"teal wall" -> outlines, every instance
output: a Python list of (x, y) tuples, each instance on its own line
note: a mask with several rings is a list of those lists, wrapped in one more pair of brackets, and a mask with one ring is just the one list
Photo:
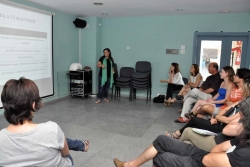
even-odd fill
[[(172, 62), (178, 62), (180, 66), (180, 69), (184, 77), (189, 77), (189, 69), (192, 62), (193, 43), (194, 33), (195, 31), (204, 32), (218, 32), (222, 31), (227, 32), (245, 32), (250, 31), (250, 13), (246, 14), (224, 14), (202, 15), (176, 16), (139, 17), (127, 18), (108, 18), (102, 19), (102, 34), (101, 38), (102, 48), (108, 47), (111, 49), (113, 58), (118, 65), (118, 69), (121, 67), (135, 67), (135, 61), (148, 61), (152, 63), (152, 78), (153, 82), (152, 93), (153, 98), (158, 93), (166, 93), (166, 84), (160, 83), (159, 80), (167, 78), (167, 72)], [(179, 54), (175, 55), (166, 54), (166, 49), (180, 49), (181, 45), (186, 45), (186, 53), (183, 55)], [(146, 97), (146, 91), (139, 91), (138, 95)], [(122, 94), (126, 94), (130, 93), (126, 89), (122, 89)], [(125, 48), (130, 45), (130, 50)]]
[[(59, 98), (60, 97), (66, 96), (68, 92), (67, 91), (63, 93), (58, 91), (63, 91), (60, 87), (64, 88), (68, 88), (68, 82), (65, 82), (68, 76), (66, 74), (69, 69), (70, 65), (73, 63), (79, 62), (79, 29), (74, 26), (73, 21), (75, 20), (76, 16), (71, 15), (63, 13), (59, 11), (29, 2), (27, 1), (13, 0), (13, 2), (19, 3), (23, 5), (29, 6), (43, 10), (55, 13), (53, 17), (53, 58), (54, 74), (53, 72), (54, 78), (54, 90), (55, 94), (53, 97), (47, 98), (43, 101), (47, 101)], [(63, 84), (59, 82), (64, 81)]]
[(102, 21), (100, 18), (94, 17), (90, 17), (86, 18), (82, 18), (87, 21), (88, 26), (85, 28), (80, 30), (81, 32), (81, 44), (82, 62), (81, 62), (83, 66), (90, 66), (92, 69), (93, 79), (92, 77), (93, 87), (93, 91), (95, 94), (98, 90), (98, 85), (97, 78), (99, 70), (97, 67), (97, 63), (101, 55), (101, 32), (102, 34), (101, 27)]

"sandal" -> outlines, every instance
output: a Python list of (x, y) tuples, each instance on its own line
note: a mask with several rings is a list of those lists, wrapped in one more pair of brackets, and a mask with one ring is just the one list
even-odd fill
[(180, 139), (181, 135), (179, 135), (175, 132), (165, 132), (167, 133), (166, 136), (168, 136), (172, 138), (179, 139)]
[(181, 113), (182, 111), (182, 109), (180, 109), (177, 111)]
[(178, 100), (183, 100), (185, 98), (181, 95), (177, 95), (176, 98)]
[(190, 119), (197, 116), (197, 115), (192, 112), (188, 113), (187, 112), (184, 116), (189, 119)]
[(164, 105), (168, 107), (172, 105), (174, 103), (170, 101), (172, 100), (171, 99), (170, 97), (167, 101), (165, 98), (164, 103)]
[(85, 140), (83, 141), (84, 145), (84, 149), (83, 152), (87, 152), (89, 148), (89, 140)]

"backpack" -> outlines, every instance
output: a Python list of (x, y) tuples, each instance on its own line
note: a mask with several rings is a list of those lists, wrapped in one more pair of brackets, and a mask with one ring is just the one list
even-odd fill
[(153, 98), (153, 102), (158, 103), (164, 103), (165, 95), (160, 95), (158, 96)]

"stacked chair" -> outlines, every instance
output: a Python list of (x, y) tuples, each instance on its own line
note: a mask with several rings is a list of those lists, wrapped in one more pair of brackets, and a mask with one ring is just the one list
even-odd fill
[(117, 64), (115, 62), (113, 66), (114, 70), (113, 78), (114, 82), (112, 87), (111, 100), (113, 97), (113, 89), (115, 85), (116, 81), (116, 79), (118, 76)]
[(134, 68), (130, 67), (122, 67), (120, 70), (120, 77), (117, 77), (115, 81), (115, 97), (120, 97), (120, 88), (131, 88), (132, 75), (133, 75), (135, 71)]
[(136, 90), (139, 89), (147, 89), (147, 95), (146, 104), (148, 101), (148, 95), (150, 100), (151, 100), (151, 90), (152, 86), (151, 75), (152, 68), (151, 67), (151, 63), (146, 61), (139, 61), (135, 63), (137, 64), (136, 65), (135, 70), (136, 71), (132, 76), (132, 83), (130, 91), (130, 99), (132, 102), (132, 98), (136, 99)]

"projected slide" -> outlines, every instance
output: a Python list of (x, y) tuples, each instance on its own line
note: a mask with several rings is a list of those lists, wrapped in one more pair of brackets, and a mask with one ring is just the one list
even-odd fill
[[(14, 7), (0, 3), (0, 77), (0, 92), (2, 92), (3, 85), (10, 79), (19, 79), (20, 77), (24, 77), (33, 80), (37, 84), (40, 91), (40, 96), (47, 96), (53, 94), (52, 62), (52, 15), (43, 14), (19, 8), (20, 7)], [(2, 107), (1, 103), (0, 107)]]

